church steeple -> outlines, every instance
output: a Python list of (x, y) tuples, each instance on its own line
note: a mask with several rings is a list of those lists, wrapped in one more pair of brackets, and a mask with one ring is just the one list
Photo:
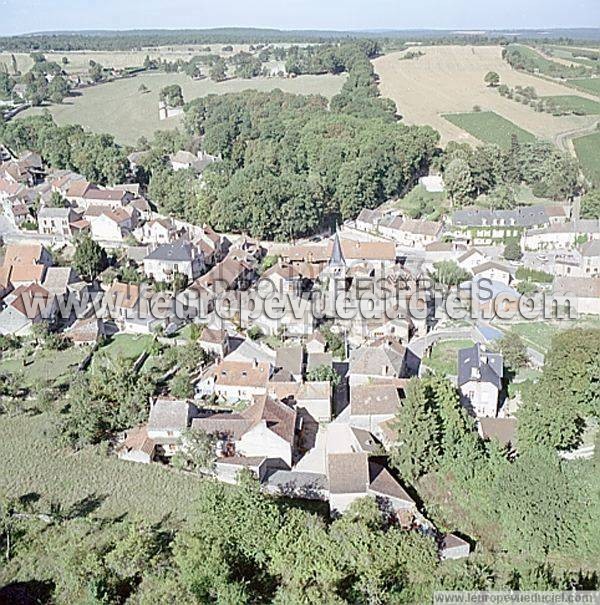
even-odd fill
[(329, 267), (345, 267), (346, 263), (342, 251), (341, 244), (339, 238), (339, 234), (336, 227), (336, 231), (334, 239), (332, 253), (329, 262)]

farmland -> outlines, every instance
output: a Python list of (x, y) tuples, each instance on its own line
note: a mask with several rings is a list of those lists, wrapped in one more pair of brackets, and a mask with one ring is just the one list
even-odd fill
[(600, 96), (600, 78), (599, 77), (595, 78), (588, 78), (568, 80), (569, 83), (587, 91), (597, 96)]
[(576, 153), (582, 166), (584, 173), (589, 180), (593, 182), (596, 186), (600, 186), (600, 132), (585, 136), (573, 140)]
[[(321, 94), (329, 98), (338, 93), (345, 80), (344, 76), (325, 75), (313, 76), (301, 76), (295, 79), (279, 78), (257, 78), (250, 80), (233, 79), (218, 83), (207, 80), (193, 80), (183, 74), (148, 73), (82, 90), (80, 96), (68, 98), (60, 105), (53, 105), (48, 107), (58, 124), (79, 124), (92, 131), (113, 134), (118, 142), (125, 144), (133, 144), (142, 136), (151, 137), (156, 130), (172, 129), (179, 125), (181, 118), (176, 117), (161, 121), (158, 116), (158, 98), (160, 90), (166, 85), (177, 84), (181, 85), (185, 101), (210, 94), (222, 94), (250, 89), (265, 91), (279, 88), (287, 92), (302, 94)], [(33, 108), (19, 115), (24, 116), (42, 112), (44, 108)], [(143, 83), (150, 91), (143, 94), (138, 90)]]
[(574, 112), (578, 114), (591, 115), (596, 115), (600, 114), (600, 102), (574, 95), (562, 95), (560, 96), (543, 97), (543, 100), (548, 101), (553, 101), (559, 109)]
[(476, 138), (483, 142), (494, 144), (506, 149), (510, 147), (512, 137), (514, 134), (521, 143), (531, 142), (536, 139), (532, 134), (518, 127), (513, 123), (494, 112), (486, 111), (444, 115), (445, 118), (458, 127), (468, 132)]
[[(73, 51), (47, 52), (43, 53), (47, 60), (59, 63), (68, 74), (82, 75), (88, 72), (91, 59), (107, 68), (122, 69), (130, 67), (142, 67), (146, 55), (153, 59), (160, 59), (173, 62), (179, 60), (188, 61), (195, 55), (209, 54), (204, 45), (186, 45), (184, 46), (165, 46), (147, 49), (124, 51)], [(223, 44), (215, 44), (210, 46), (212, 54), (218, 54), (226, 58), (240, 51), (248, 51), (248, 45), (232, 45), (233, 51), (222, 51)], [(25, 53), (14, 53), (18, 68), (23, 73), (31, 67), (33, 62), (29, 54)], [(11, 53), (0, 53), (0, 63), (4, 63), (11, 71)], [(62, 61), (63, 57), (67, 57), (67, 63), (63, 65)], [(284, 43), (279, 46), (286, 46)]]
[[(533, 86), (540, 96), (560, 96), (573, 94), (573, 89), (556, 82), (545, 80), (524, 72), (513, 70), (502, 58), (502, 48), (498, 46), (455, 46), (435, 47), (422, 46), (418, 48), (425, 54), (417, 60), (405, 61), (400, 60), (401, 52), (391, 53), (374, 60), (375, 69), (380, 77), (380, 89), (383, 96), (391, 98), (396, 102), (399, 112), (407, 124), (429, 124), (442, 134), (442, 144), (452, 140), (465, 141), (477, 145), (478, 139), (444, 118), (442, 114), (471, 112), (476, 104), (486, 111), (492, 111), (539, 138), (553, 141), (558, 134), (586, 127), (596, 120), (590, 116), (566, 116), (556, 117), (546, 113), (536, 112), (531, 108), (499, 95), (498, 91), (485, 85), (484, 77), (489, 70), (499, 74), (502, 82), (513, 88), (517, 86)], [(581, 93), (582, 98), (595, 99), (591, 94)]]

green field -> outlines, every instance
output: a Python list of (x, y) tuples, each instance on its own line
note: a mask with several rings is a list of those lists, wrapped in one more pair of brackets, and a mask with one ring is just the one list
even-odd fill
[(574, 85), (587, 91), (595, 95), (600, 96), (600, 76), (595, 78), (590, 78), (572, 79), (568, 80), (568, 84)]
[(600, 102), (574, 95), (562, 95), (558, 96), (551, 96), (541, 97), (543, 100), (552, 101), (562, 110), (573, 112), (582, 115), (596, 115), (600, 114)]
[[(179, 116), (160, 121), (158, 114), (158, 95), (163, 87), (170, 84), (180, 84), (186, 101), (211, 94), (222, 94), (250, 89), (267, 91), (279, 88), (287, 92), (302, 94), (320, 94), (330, 98), (339, 92), (345, 80), (345, 76), (330, 75), (302, 76), (295, 78), (257, 78), (250, 80), (234, 79), (219, 83), (208, 80), (193, 80), (183, 74), (148, 73), (82, 90), (80, 96), (68, 98), (60, 105), (53, 105), (48, 108), (58, 124), (80, 124), (85, 128), (95, 132), (113, 134), (118, 142), (133, 145), (142, 135), (150, 139), (155, 131), (173, 129), (182, 122)], [(45, 108), (33, 108), (19, 115), (24, 116), (41, 113)], [(143, 83), (150, 91), (142, 94), (138, 89)]]
[(0, 456), (2, 463), (0, 474), (0, 494), (15, 498), (28, 494), (36, 494), (46, 502), (49, 510), (50, 501), (61, 504), (65, 511), (86, 501), (96, 515), (110, 517), (122, 515), (138, 515), (156, 522), (168, 514), (177, 520), (184, 520), (193, 508), (194, 496), (201, 487), (202, 480), (167, 469), (158, 464), (145, 465), (122, 461), (113, 456), (108, 456), (101, 446), (90, 447), (78, 452), (61, 449), (53, 439), (53, 421), (49, 414), (30, 416), (22, 414), (18, 416), (0, 415), (0, 431), (4, 437), (0, 441)]
[(573, 142), (577, 156), (582, 166), (583, 171), (586, 177), (596, 186), (600, 186), (600, 132), (574, 139)]
[(506, 149), (510, 147), (512, 134), (516, 135), (519, 142), (524, 143), (535, 141), (534, 135), (518, 126), (494, 112), (488, 111), (475, 112), (448, 114), (444, 114), (443, 117), (456, 126), (464, 130), (481, 141), (487, 143), (495, 144)]
[(552, 77), (585, 74), (587, 70), (584, 65), (574, 61), (574, 67), (570, 67), (552, 60), (545, 57), (537, 50), (521, 44), (511, 44), (508, 48), (517, 49), (527, 64), (529, 70), (536, 70), (540, 73)]
[(71, 379), (76, 368), (89, 352), (89, 347), (71, 347), (59, 352), (55, 351), (37, 350), (33, 351), (27, 348), (23, 348), (3, 353), (0, 362), (0, 373), (20, 374), (23, 378), (23, 386), (33, 389), (40, 386), (41, 382), (56, 383), (66, 382)]
[(149, 348), (154, 339), (149, 335), (139, 335), (117, 334), (105, 345), (99, 348), (94, 357), (93, 364), (109, 360), (113, 361), (119, 358), (124, 358), (128, 360), (134, 361), (145, 351)]
[(458, 350), (474, 346), (474, 341), (467, 339), (462, 340), (454, 340), (444, 341), (434, 345), (430, 358), (423, 359), (423, 364), (432, 370), (435, 374), (443, 376), (453, 375), (457, 375), (458, 371), (458, 358), (457, 356)]

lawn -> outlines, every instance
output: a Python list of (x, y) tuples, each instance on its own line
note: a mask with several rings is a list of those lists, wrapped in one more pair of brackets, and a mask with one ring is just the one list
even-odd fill
[(467, 339), (461, 340), (450, 340), (440, 342), (433, 347), (431, 357), (423, 360), (424, 365), (431, 369), (436, 374), (446, 376), (451, 375), (456, 376), (458, 372), (457, 364), (458, 360), (457, 356), (458, 350), (474, 346), (474, 341)]
[(596, 186), (600, 186), (600, 132), (599, 132), (574, 139), (573, 142), (577, 156), (581, 164), (585, 176)]
[(481, 141), (487, 143), (495, 144), (505, 149), (510, 147), (512, 134), (516, 135), (519, 142), (524, 143), (535, 141), (534, 135), (518, 126), (494, 112), (488, 111), (482, 111), (480, 112), (475, 112), (448, 114), (444, 114), (443, 117), (456, 126), (466, 131)]
[(553, 336), (557, 334), (560, 328), (558, 326), (542, 321), (528, 321), (510, 325), (510, 332), (518, 334), (528, 346), (545, 354), (549, 350)]
[[(250, 89), (268, 91), (278, 88), (288, 92), (302, 94), (319, 94), (330, 98), (339, 92), (345, 80), (345, 76), (335, 75), (302, 76), (295, 78), (257, 78), (249, 80), (232, 79), (218, 84), (209, 80), (193, 80), (184, 74), (146, 73), (134, 77), (103, 84), (80, 91), (79, 96), (67, 98), (63, 104), (32, 108), (18, 115), (23, 116), (38, 114), (48, 108), (58, 124), (80, 124), (85, 128), (95, 132), (113, 134), (119, 143), (133, 145), (142, 135), (150, 139), (156, 130), (172, 130), (181, 123), (181, 115), (161, 121), (158, 115), (158, 97), (161, 89), (168, 84), (180, 84), (186, 101), (211, 94), (222, 94)], [(143, 83), (150, 91), (143, 93), (138, 90)]]
[(3, 437), (0, 441), (0, 458), (3, 462), (0, 472), (0, 494), (17, 497), (27, 494), (37, 494), (47, 502), (51, 501), (59, 503), (66, 509), (86, 502), (98, 516), (115, 517), (123, 514), (142, 517), (155, 522), (168, 515), (178, 520), (184, 520), (193, 508), (194, 496), (201, 487), (201, 480), (191, 476), (185, 476), (157, 464), (145, 465), (122, 461), (113, 456), (108, 456), (101, 446), (91, 447), (76, 453), (59, 448), (52, 438), (52, 417), (46, 414), (36, 415), (0, 416), (0, 431)]
[(110, 341), (105, 345), (98, 349), (94, 357), (94, 364), (101, 360), (114, 360), (118, 358), (125, 358), (131, 360), (137, 359), (142, 353), (148, 349), (153, 341), (153, 337), (149, 335), (139, 335), (119, 334), (112, 337)]
[(591, 78), (573, 79), (568, 80), (568, 83), (574, 85), (587, 91), (595, 95), (600, 96), (600, 76), (595, 78)]
[(562, 110), (576, 113), (580, 115), (596, 115), (600, 114), (600, 102), (574, 95), (566, 95), (562, 96), (554, 96), (542, 97), (543, 100), (551, 100)]
[(25, 387), (34, 388), (46, 381), (57, 384), (69, 381), (78, 365), (85, 357), (90, 349), (86, 347), (71, 347), (61, 351), (33, 350), (26, 347), (3, 353), (0, 362), (0, 373), (22, 374)]

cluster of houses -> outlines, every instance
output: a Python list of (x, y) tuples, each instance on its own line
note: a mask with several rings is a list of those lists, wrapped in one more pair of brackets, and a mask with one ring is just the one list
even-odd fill
[[(1, 149), (0, 196), (5, 217), (15, 228), (3, 251), (0, 268), (0, 333), (26, 337), (36, 323), (46, 321), (76, 344), (92, 344), (114, 333), (157, 333), (176, 331), (189, 321), (203, 326), (198, 343), (211, 357), (193, 373), (194, 398), (172, 399), (167, 392), (150, 402), (147, 422), (125, 432), (116, 449), (121, 459), (138, 462), (168, 462), (184, 448), (189, 431), (201, 431), (214, 437), (214, 476), (233, 483), (242, 468), (254, 472), (267, 492), (328, 501), (332, 511), (342, 514), (356, 498), (372, 497), (406, 526), (436, 532), (432, 524), (420, 513), (414, 497), (381, 455), (397, 441), (396, 415), (403, 402), (407, 381), (421, 371), (413, 343), (426, 338), (435, 321), (435, 311), (425, 299), (421, 316), (409, 309), (412, 299), (437, 261), (453, 261), (469, 278), (457, 290), (481, 310), (491, 310), (496, 296), (515, 306), (519, 303), (517, 271), (520, 264), (536, 269), (536, 255), (552, 256), (555, 292), (578, 291), (584, 312), (599, 313), (600, 253), (597, 221), (571, 220), (568, 207), (559, 205), (533, 206), (507, 211), (459, 209), (442, 221), (416, 220), (383, 209), (365, 210), (328, 237), (279, 245), (260, 243), (243, 236), (223, 236), (206, 225), (195, 225), (156, 213), (136, 183), (101, 187), (70, 171), (47, 171), (36, 153), (16, 157)], [(505, 407), (503, 358), (479, 343), (458, 351), (456, 384), (464, 406), (477, 421), (481, 435), (515, 445), (515, 422)], [(104, 247), (119, 251), (118, 258), (141, 277), (129, 283), (104, 276), (88, 284), (64, 261), (80, 233), (87, 233)], [(61, 299), (99, 295), (114, 301), (106, 315), (97, 316), (91, 303), (80, 316), (58, 317)], [(339, 293), (350, 306), (361, 303), (364, 287), (385, 286), (394, 296), (373, 299), (376, 313), (341, 315), (334, 304)], [(179, 151), (168, 158), (174, 170), (191, 169), (199, 174), (218, 157)], [(140, 316), (139, 307), (147, 292), (161, 291), (170, 303), (164, 317)], [(465, 556), (470, 545), (457, 536), (447, 536), (442, 545), (442, 557)], [(278, 314), (253, 313), (248, 301), (265, 300), (274, 293), (281, 297)], [(503, 244), (518, 239), (525, 257), (520, 263), (503, 259)], [(30, 311), (33, 298), (49, 301), (44, 313)], [(24, 229), (35, 216), (38, 233)], [(130, 157), (132, 172), (141, 157)], [(56, 192), (65, 203), (56, 208)]]

